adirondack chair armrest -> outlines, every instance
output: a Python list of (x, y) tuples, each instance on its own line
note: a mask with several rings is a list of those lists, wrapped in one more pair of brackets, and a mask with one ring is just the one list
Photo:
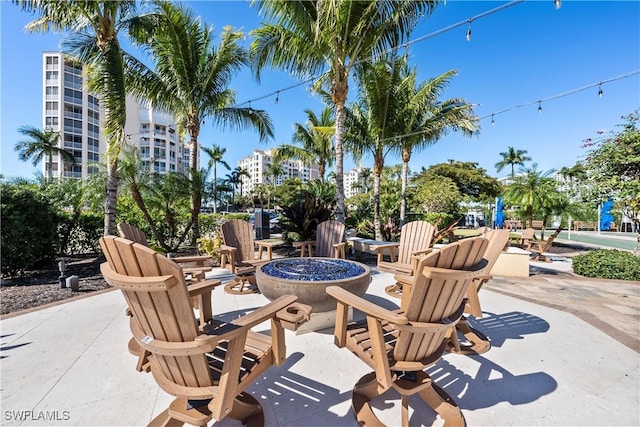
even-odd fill
[(396, 262), (396, 257), (397, 259), (396, 253), (400, 245), (399, 243), (389, 243), (387, 244), (375, 245), (371, 245), (370, 248), (378, 252), (378, 260), (377, 258), (378, 263), (382, 262), (387, 249), (390, 257), (390, 262)]
[(395, 274), (394, 276), (394, 280), (399, 283), (403, 284), (407, 284), (411, 285), (416, 283), (417, 277), (415, 274), (415, 270), (412, 275), (400, 274)]
[(212, 256), (206, 255), (194, 255), (190, 256), (182, 256), (170, 258), (173, 259), (171, 260), (179, 264), (186, 263), (197, 263), (195, 264), (201, 267), (204, 266), (204, 262), (210, 260)]
[(212, 279), (194, 283), (187, 286), (188, 292), (191, 297), (204, 294), (208, 292), (210, 293), (215, 287), (220, 285), (221, 281), (217, 279)]
[(307, 256), (312, 256), (313, 252), (312, 248), (316, 243), (315, 239), (314, 241), (310, 241), (292, 242), (293, 247), (298, 248), (300, 248), (300, 256), (303, 257), (305, 256), (305, 252), (309, 255)]
[(435, 249), (433, 248), (428, 248), (428, 249), (413, 251), (411, 252), (412, 258), (416, 258), (419, 259), (426, 255), (430, 253)]
[(343, 304), (357, 309), (369, 316), (372, 316), (381, 320), (388, 321), (397, 324), (407, 324), (408, 320), (405, 316), (386, 309), (354, 294), (338, 286), (330, 286), (325, 290), (328, 294), (337, 300), (338, 304)]
[(344, 259), (346, 256), (346, 242), (342, 242), (334, 244), (333, 245), (334, 257)]
[[(458, 270), (441, 268), (433, 267), (425, 267), (424, 273), (427, 277), (431, 279), (442, 280), (449, 280), (453, 279), (462, 280), (470, 280), (478, 276), (477, 272), (481, 270), (484, 267), (478, 266), (475, 271), (473, 270)], [(486, 265), (486, 260), (483, 260), (480, 264)]]

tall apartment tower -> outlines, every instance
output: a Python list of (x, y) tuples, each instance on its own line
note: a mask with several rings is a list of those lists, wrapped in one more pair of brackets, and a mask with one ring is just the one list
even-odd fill
[(148, 106), (143, 105), (131, 96), (127, 96), (126, 104), (127, 112), (125, 131), (128, 142), (139, 147), (142, 162), (144, 166), (148, 166), (152, 172), (159, 173), (178, 172), (188, 175), (190, 150), (181, 140), (176, 130), (175, 118), (171, 115)]
[(43, 162), (43, 172), (46, 176), (48, 170), (52, 171), (52, 177), (61, 177), (84, 178), (98, 170), (93, 164), (99, 161), (102, 150), (101, 117), (99, 101), (97, 97), (86, 90), (86, 83), (82, 65), (67, 58), (60, 52), (43, 52), (43, 128), (60, 132), (60, 146), (73, 153), (76, 160), (75, 164), (64, 162), (61, 157), (54, 154), (51, 165), (46, 158)]
[[(51, 165), (46, 158), (43, 164), (43, 174), (47, 176), (47, 169), (52, 168), (52, 177), (71, 178), (84, 178), (97, 171), (96, 163), (103, 160), (103, 154), (106, 150), (106, 143), (101, 125), (103, 116), (98, 97), (87, 91), (87, 83), (83, 65), (72, 60), (61, 52), (43, 52), (43, 128), (61, 132), (60, 146), (73, 153), (76, 160), (75, 164), (65, 162), (55, 154)], [(175, 172), (188, 173), (189, 149), (181, 141), (176, 131), (175, 120), (172, 116), (143, 105), (127, 95), (125, 133), (129, 142), (139, 147), (143, 163), (150, 166), (152, 171), (160, 173)]]
[[(237, 166), (245, 170), (249, 173), (250, 177), (243, 176), (242, 195), (250, 195), (257, 184), (261, 184), (270, 183), (272, 178), (268, 174), (268, 168), (273, 162), (273, 157), (272, 150), (254, 150), (253, 154), (242, 159), (237, 162)], [(307, 182), (313, 179), (319, 178), (319, 174), (317, 165), (308, 166), (298, 160), (288, 160), (281, 163), (283, 174), (276, 178), (275, 185), (280, 185), (285, 179), (294, 178), (298, 178), (303, 182)]]
[(351, 197), (359, 193), (363, 192), (361, 188), (356, 184), (362, 184), (363, 180), (360, 176), (360, 174), (363, 168), (359, 167), (348, 171), (343, 174), (343, 182), (344, 188), (345, 198)]

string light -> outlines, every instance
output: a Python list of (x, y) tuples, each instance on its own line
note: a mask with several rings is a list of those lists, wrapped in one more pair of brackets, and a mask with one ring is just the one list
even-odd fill
[(248, 111), (249, 115), (252, 115), (253, 114), (253, 110), (251, 106), (251, 101), (249, 101)]
[(471, 20), (467, 21), (469, 22), (468, 28), (466, 34), (466, 40), (468, 43), (471, 39)]
[(601, 83), (599, 84), (598, 97), (600, 98), (604, 97), (603, 96), (602, 84)]
[(538, 113), (542, 113), (542, 110), (541, 101), (538, 101)]
[(554, 3), (555, 9), (560, 9), (561, 5), (562, 5), (562, 1), (560, 0), (554, 0)]
[(493, 126), (495, 125), (494, 114), (492, 114), (491, 117), (491, 125)]
[[(514, 0), (486, 11), (448, 26), (406, 42), (399, 46), (394, 47), (380, 53), (379, 57), (384, 57), (390, 53), (403, 48), (405, 49), (412, 45), (448, 32), (461, 26), (469, 24), (468, 37), (470, 40), (470, 23), (474, 21), (502, 11), (506, 9), (524, 2), (526, 0)], [(244, 101), (235, 105), (237, 107), (247, 104), (251, 101), (257, 101), (277, 95), (281, 92), (287, 91), (305, 85), (318, 79), (325, 75), (329, 74), (328, 70), (327, 72), (313, 76), (300, 82), (267, 94), (253, 98), (248, 101)], [(372, 61), (372, 58), (360, 61), (354, 61), (352, 65), (356, 65), (363, 62)]]
[(279, 91), (277, 91), (276, 94), (275, 100), (275, 104), (278, 104), (279, 100)]

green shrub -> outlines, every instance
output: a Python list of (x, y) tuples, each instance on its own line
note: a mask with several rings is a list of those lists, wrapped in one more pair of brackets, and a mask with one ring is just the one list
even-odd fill
[(580, 276), (610, 279), (640, 281), (640, 258), (629, 252), (614, 250), (597, 249), (599, 250), (592, 250), (586, 253), (573, 258), (573, 271)]
[(0, 184), (0, 209), (2, 260), (1, 270), (3, 275), (12, 276), (22, 273), (26, 270), (55, 259), (57, 239), (57, 216), (53, 207), (35, 189), (25, 186), (6, 184)]

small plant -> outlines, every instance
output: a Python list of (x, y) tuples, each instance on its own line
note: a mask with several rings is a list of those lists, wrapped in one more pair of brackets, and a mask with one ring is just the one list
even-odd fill
[(197, 247), (200, 252), (206, 253), (214, 258), (214, 259), (219, 260), (220, 258), (220, 248), (222, 244), (222, 238), (219, 232), (214, 232), (212, 237), (202, 237), (197, 240)]
[(330, 219), (332, 214), (330, 209), (313, 197), (308, 195), (304, 201), (297, 201), (288, 206), (283, 207), (283, 214), (284, 220), (282, 226), (285, 231), (288, 238), (295, 241), (302, 241), (314, 239), (317, 226), (319, 223)]
[(599, 249), (593, 250), (573, 258), (573, 271), (580, 276), (610, 279), (640, 281), (640, 258), (629, 252), (614, 250)]

